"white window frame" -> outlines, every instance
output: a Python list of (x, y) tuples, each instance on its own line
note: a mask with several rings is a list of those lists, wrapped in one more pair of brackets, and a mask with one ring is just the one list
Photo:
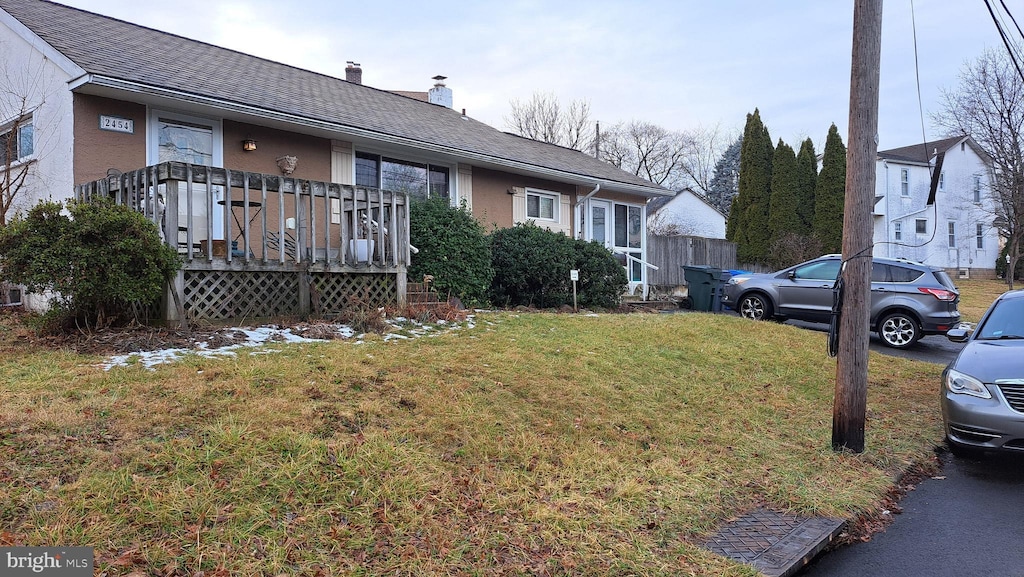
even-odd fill
[(947, 244), (948, 248), (956, 248), (956, 221), (948, 221), (947, 226)]
[(974, 175), (973, 180), (973, 203), (981, 203), (981, 175)]
[(902, 222), (897, 221), (893, 223), (894, 225), (894, 241), (902, 241)]
[(945, 179), (944, 176), (945, 178), (944, 172), (940, 172), (938, 183), (938, 190), (940, 191), (944, 191), (945, 189), (944, 183)]
[(211, 166), (223, 169), (223, 151), (224, 147), (222, 121), (214, 118), (193, 116), (159, 109), (149, 109), (147, 137), (147, 165), (157, 164), (159, 157), (159, 123), (161, 118), (184, 123), (211, 126), (212, 130), (213, 145)]
[(981, 223), (976, 223), (976, 243), (977, 249), (984, 249), (984, 225)]
[[(560, 193), (530, 188), (526, 188), (525, 193), (526, 206), (525, 213), (527, 219), (542, 222), (547, 222), (560, 223), (561, 201), (561, 195)], [(541, 206), (540, 199), (549, 198), (552, 204), (552, 218), (540, 216), (541, 210)], [(530, 215), (530, 196), (538, 196), (538, 215)]]
[[(915, 219), (915, 233), (920, 235), (923, 234), (927, 234), (927, 219)], [(919, 226), (922, 222), (924, 226)]]
[(901, 191), (901, 196), (906, 197), (910, 197), (909, 176), (909, 168), (901, 168), (901, 177), (900, 181)]
[[(15, 128), (16, 123), (17, 125), (18, 134), (16, 138), (16, 145), (19, 150), (15, 150), (13, 157), (6, 164), (14, 166), (35, 160), (35, 141), (34, 118), (32, 113), (27, 113), (9, 121), (0, 126), (0, 135), (10, 134)], [(31, 128), (31, 136), (29, 139), (32, 148), (25, 154), (21, 153), (22, 144), (24, 141), (24, 131)]]

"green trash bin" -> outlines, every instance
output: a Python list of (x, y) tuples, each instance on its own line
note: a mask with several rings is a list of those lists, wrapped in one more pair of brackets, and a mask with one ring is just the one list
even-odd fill
[(715, 311), (715, 302), (720, 299), (719, 288), (723, 273), (721, 269), (705, 265), (695, 266), (682, 265), (688, 288), (688, 296), (692, 304), (693, 311), (710, 312)]

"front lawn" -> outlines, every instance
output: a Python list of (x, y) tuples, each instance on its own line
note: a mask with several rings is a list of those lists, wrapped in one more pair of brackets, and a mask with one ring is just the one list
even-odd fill
[(755, 323), (727, 315), (691, 314), (578, 315), (487, 313), (439, 336), (403, 340), (276, 345), (232, 359), (190, 358), (150, 370), (137, 365), (103, 371), (100, 358), (27, 347), (8, 323), (0, 325), (0, 545), (75, 545), (95, 547), (99, 575), (756, 575), (755, 571), (704, 551), (696, 545), (722, 522), (760, 504), (804, 514), (851, 517), (874, 510), (901, 471), (930, 457), (942, 437), (936, 392), (941, 366), (871, 354), (866, 453), (839, 455), (830, 449), (835, 361), (826, 355), (825, 334), (774, 323)]

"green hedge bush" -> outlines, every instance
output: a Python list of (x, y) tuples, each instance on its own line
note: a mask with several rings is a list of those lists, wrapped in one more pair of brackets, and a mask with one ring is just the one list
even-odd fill
[(427, 275), (433, 275), (433, 285), (442, 295), (449, 294), (457, 296), (467, 305), (485, 304), (494, 273), (492, 266), (489, 241), (483, 227), (469, 212), (465, 207), (452, 207), (447, 198), (434, 198), (427, 200), (413, 201), (410, 208), (410, 243), (420, 251), (412, 255), (409, 277), (412, 282), (417, 282)]
[(54, 323), (63, 328), (82, 326), (102, 327), (137, 320), (133, 312), (134, 305), (151, 303), (161, 297), (167, 282), (181, 266), (177, 253), (161, 241), (156, 225), (141, 214), (108, 201), (68, 204), (65, 214), (63, 204), (43, 201), (29, 210), (27, 214), (16, 216), (8, 226), (0, 229), (0, 276), (9, 281), (25, 285), (30, 292), (54, 292), (49, 315)]
[(579, 306), (611, 308), (618, 305), (627, 285), (625, 270), (610, 251), (600, 244), (571, 239), (559, 233), (549, 231), (530, 222), (499, 230), (491, 234), (491, 247), (495, 274), (491, 287), (491, 301), (500, 306), (531, 306), (546, 308), (572, 304), (572, 284), (569, 271), (574, 268), (580, 271), (577, 297)]

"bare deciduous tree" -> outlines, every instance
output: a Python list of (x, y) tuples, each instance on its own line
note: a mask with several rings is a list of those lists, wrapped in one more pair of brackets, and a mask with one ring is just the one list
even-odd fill
[(690, 137), (680, 132), (673, 132), (652, 123), (637, 121), (617, 124), (602, 135), (601, 154), (602, 159), (620, 168), (671, 190), (681, 190), (687, 182), (688, 176), (684, 167), (688, 160), (687, 151), (691, 148)]
[[(716, 163), (726, 146), (735, 138), (723, 132), (718, 125), (677, 132), (646, 122), (633, 121), (628, 123), (620, 122), (601, 134), (598, 157), (620, 168), (672, 190), (680, 190), (689, 187), (699, 194), (706, 196), (710, 189)], [(595, 148), (596, 122), (591, 119), (589, 102), (573, 101), (564, 107), (553, 94), (537, 92), (527, 101), (511, 100), (511, 114), (505, 118), (506, 127), (512, 132), (521, 136), (590, 153)]]
[(526, 103), (514, 98), (511, 102), (512, 112), (505, 119), (507, 128), (512, 132), (521, 136), (582, 151), (588, 151), (593, 148), (594, 134), (594, 122), (590, 117), (590, 105), (586, 100), (572, 101), (564, 108), (553, 94), (537, 92)]
[(956, 90), (943, 91), (941, 110), (932, 116), (934, 123), (951, 135), (968, 134), (989, 155), (993, 164), (990, 191), (994, 201), (995, 211), (993, 222), (1007, 242), (1009, 259), (1007, 278), (1009, 288), (1013, 288), (1013, 272), (1024, 248), (1024, 81), (1004, 53), (989, 50), (973, 62), (965, 65), (960, 74), (960, 83)]
[(724, 133), (718, 124), (709, 127), (701, 126), (684, 132), (684, 137), (683, 141), (686, 147), (682, 169), (689, 181), (688, 186), (705, 196), (709, 196), (717, 162), (730, 143), (736, 139), (735, 135)]

